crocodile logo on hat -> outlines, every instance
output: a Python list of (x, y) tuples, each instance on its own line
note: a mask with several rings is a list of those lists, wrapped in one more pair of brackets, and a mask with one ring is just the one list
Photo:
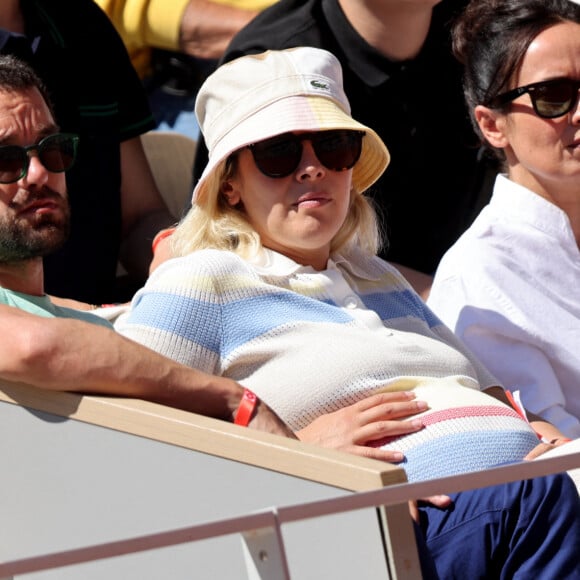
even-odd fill
[(328, 84), (317, 80), (311, 80), (310, 82), (311, 86), (315, 88), (324, 90), (328, 90), (329, 88)]

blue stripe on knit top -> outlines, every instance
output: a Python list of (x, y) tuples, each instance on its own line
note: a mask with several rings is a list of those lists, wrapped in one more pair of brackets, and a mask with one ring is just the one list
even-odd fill
[(282, 292), (233, 301), (222, 305), (192, 299), (174, 294), (158, 293), (153, 294), (145, 293), (139, 298), (139, 307), (131, 312), (128, 323), (152, 327), (177, 335), (196, 343), (213, 352), (220, 353), (220, 340), (223, 350), (220, 355), (225, 356), (239, 346), (284, 324), (302, 321), (337, 324), (348, 324), (354, 320), (347, 312), (331, 304), (290, 292)]
[(383, 321), (400, 318), (405, 318), (411, 316), (417, 318), (426, 322), (431, 328), (442, 324), (435, 314), (430, 310), (417, 294), (408, 290), (402, 291), (393, 291), (386, 294), (384, 292), (378, 293), (361, 294), (360, 297), (367, 308), (376, 311)]

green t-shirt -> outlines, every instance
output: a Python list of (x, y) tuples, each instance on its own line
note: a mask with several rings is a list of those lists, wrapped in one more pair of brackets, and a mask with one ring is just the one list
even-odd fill
[(76, 319), (112, 328), (111, 324), (108, 320), (87, 312), (70, 308), (62, 307), (53, 304), (48, 296), (35, 296), (10, 290), (0, 287), (0, 304), (12, 306), (33, 314), (49, 318), (54, 317)]

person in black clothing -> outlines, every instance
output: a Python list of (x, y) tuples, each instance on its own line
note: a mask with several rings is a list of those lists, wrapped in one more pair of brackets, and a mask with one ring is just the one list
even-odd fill
[[(93, 0), (3, 0), (0, 4), (0, 53), (14, 55), (30, 63), (46, 85), (62, 132), (79, 134), (77, 161), (67, 174), (67, 187), (71, 208), (71, 235), (63, 248), (45, 259), (45, 289), (48, 294), (94, 304), (126, 301), (145, 282), (151, 257), (151, 241), (158, 230), (169, 225), (174, 221), (157, 189), (138, 136), (155, 126), (145, 91), (132, 65), (123, 42), (107, 17)], [(119, 259), (130, 276), (131, 284), (121, 287), (117, 273)]]
[[(495, 161), (486, 158), (470, 123), (463, 97), (461, 66), (452, 55), (450, 33), (451, 23), (467, 2), (463, 0), (426, 0), (414, 3), (391, 0), (373, 0), (362, 3), (357, 0), (279, 0), (276, 4), (262, 12), (233, 38), (222, 60), (228, 61), (247, 54), (302, 45), (324, 48), (335, 54), (343, 66), (345, 90), (350, 101), (353, 116), (377, 131), (391, 152), (391, 165), (377, 184), (369, 191), (381, 216), (388, 243), (381, 251), (381, 257), (404, 267), (403, 272), (423, 295), (423, 277), (417, 285), (409, 268), (432, 276), (442, 255), (466, 228), (489, 197), (496, 172)], [(205, 167), (208, 151), (200, 139), (193, 172), (194, 185)]]

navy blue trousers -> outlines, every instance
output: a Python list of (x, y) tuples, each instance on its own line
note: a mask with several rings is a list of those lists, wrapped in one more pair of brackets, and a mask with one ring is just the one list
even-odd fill
[(549, 580), (580, 580), (580, 498), (573, 482), (565, 473), (463, 492), (452, 495), (453, 504), (450, 508), (442, 509), (426, 505), (420, 505), (420, 526), (423, 536), (418, 542), (424, 578), (456, 579)]

